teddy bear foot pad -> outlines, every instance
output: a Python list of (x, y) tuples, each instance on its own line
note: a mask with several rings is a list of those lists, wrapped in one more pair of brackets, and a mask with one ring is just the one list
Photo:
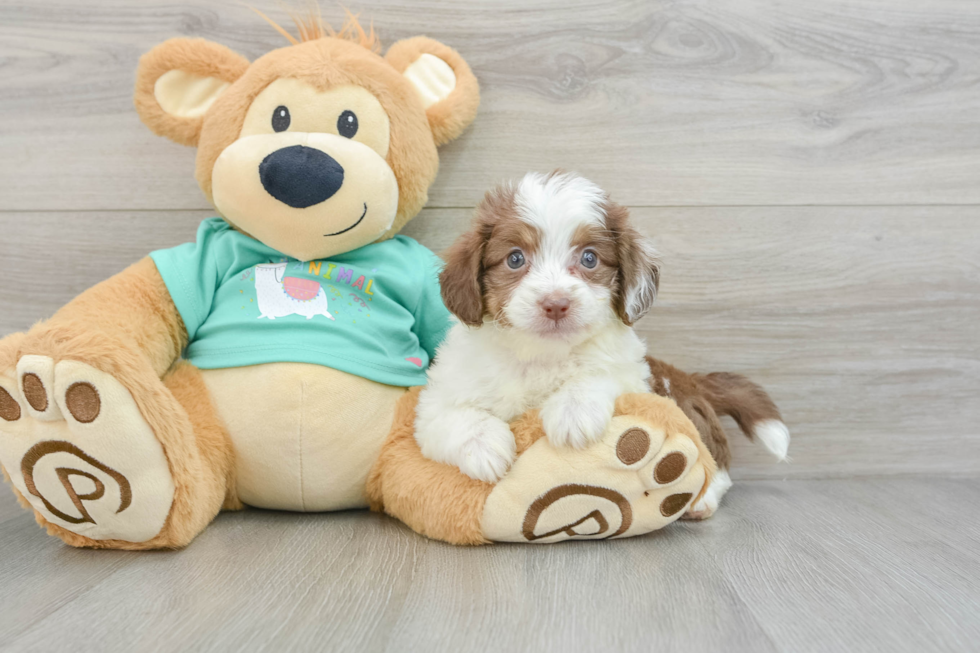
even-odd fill
[(487, 539), (495, 541), (549, 543), (572, 539), (601, 539), (632, 536), (658, 529), (678, 519), (703, 488), (707, 473), (699, 459), (699, 450), (691, 439), (679, 433), (667, 436), (663, 428), (635, 416), (621, 415), (614, 418), (600, 441), (584, 449), (556, 448), (544, 438), (539, 439), (519, 457), (510, 471), (494, 488), (487, 500), (483, 515), (483, 530)]
[(92, 540), (123, 540), (142, 543), (160, 533), (171, 510), (175, 487), (163, 449), (129, 391), (110, 375), (77, 361), (63, 360), (57, 363), (47, 356), (30, 355), (21, 357), (15, 372), (0, 379), (0, 460), (16, 489), (46, 521)]

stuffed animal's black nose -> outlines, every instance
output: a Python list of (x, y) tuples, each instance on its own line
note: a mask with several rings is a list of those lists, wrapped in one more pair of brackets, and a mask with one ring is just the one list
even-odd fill
[(260, 164), (259, 171), (261, 182), (268, 193), (277, 200), (293, 208), (306, 208), (327, 200), (341, 188), (344, 180), (344, 169), (334, 158), (319, 149), (296, 145), (280, 149), (268, 155)]

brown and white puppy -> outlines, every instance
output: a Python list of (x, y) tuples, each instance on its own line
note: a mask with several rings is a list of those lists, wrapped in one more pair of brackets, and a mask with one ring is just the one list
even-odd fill
[(528, 174), (519, 182), (490, 191), (476, 212), (473, 228), (451, 247), (441, 279), (443, 300), (459, 320), (439, 349), (417, 408), (416, 437), (424, 456), (456, 466), (473, 478), (494, 483), (507, 471), (515, 457), (515, 442), (507, 423), (528, 410), (539, 409), (546, 434), (553, 445), (583, 447), (601, 437), (612, 416), (616, 397), (625, 393), (649, 391), (650, 369), (645, 358), (646, 347), (630, 326), (651, 308), (658, 290), (659, 264), (654, 248), (629, 223), (627, 210), (616, 204), (594, 183), (570, 173)]
[(790, 435), (774, 402), (764, 389), (743, 376), (729, 373), (690, 374), (650, 357), (630, 326), (651, 308), (659, 285), (659, 263), (653, 247), (629, 224), (627, 209), (613, 203), (595, 184), (574, 175), (555, 173), (550, 175), (530, 174), (517, 183), (491, 190), (477, 210), (472, 229), (450, 248), (441, 281), (444, 302), (460, 321), (450, 331), (429, 371), (429, 384), (420, 396), (415, 432), (424, 456), (459, 467), (468, 476), (491, 482), (501, 478), (515, 458), (515, 442), (506, 422), (530, 409), (539, 408), (547, 435), (555, 445), (583, 447), (603, 433), (619, 393), (650, 391), (674, 399), (695, 425), (719, 466), (707, 493), (684, 517), (699, 520), (713, 515), (732, 482), (727, 472), (731, 457), (719, 415), (731, 415), (743, 432), (781, 460), (786, 460)]

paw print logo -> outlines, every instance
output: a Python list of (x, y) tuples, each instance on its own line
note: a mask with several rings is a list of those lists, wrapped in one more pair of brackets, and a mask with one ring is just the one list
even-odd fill
[[(569, 537), (592, 536), (606, 535), (612, 538), (628, 530), (632, 522), (632, 508), (624, 496), (616, 491), (601, 487), (577, 484), (566, 484), (554, 488), (537, 499), (530, 507), (526, 513), (522, 529), (525, 539), (531, 542), (563, 534)], [(551, 508), (569, 497), (601, 499), (613, 505), (605, 509), (595, 508), (577, 520), (550, 530), (539, 528), (539, 522), (550, 521), (541, 517)], [(610, 523), (606, 516), (612, 510), (614, 522), (618, 520), (618, 528), (610, 534)], [(560, 522), (564, 520), (564, 515), (556, 520)], [(593, 502), (585, 500), (586, 507)], [(568, 510), (555, 510), (564, 513)]]

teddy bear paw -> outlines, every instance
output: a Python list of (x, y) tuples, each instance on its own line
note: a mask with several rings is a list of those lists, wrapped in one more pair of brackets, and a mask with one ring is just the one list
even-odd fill
[(680, 517), (703, 488), (707, 474), (697, 446), (688, 436), (680, 433), (667, 434), (660, 426), (632, 416), (615, 416), (600, 440), (583, 449), (557, 448), (542, 437), (527, 449), (489, 495), (483, 512), (483, 530), (488, 540), (499, 541), (547, 543), (571, 539), (601, 539), (632, 536), (662, 528)]
[(0, 460), (13, 485), (45, 521), (93, 540), (147, 541), (160, 532), (170, 511), (175, 487), (163, 449), (129, 391), (113, 377), (79, 361), (63, 360), (56, 363), (48, 356), (24, 355), (15, 368), (0, 374)]

